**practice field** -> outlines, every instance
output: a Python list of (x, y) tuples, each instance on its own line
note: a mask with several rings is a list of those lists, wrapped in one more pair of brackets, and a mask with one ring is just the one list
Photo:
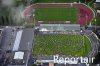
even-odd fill
[(55, 21), (59, 22), (60, 21), (64, 21), (77, 22), (78, 18), (78, 9), (76, 8), (36, 8), (35, 13), (35, 20), (38, 21), (45, 21), (47, 22), (51, 21)]
[(87, 56), (91, 49), (89, 40), (88, 39), (86, 36), (78, 35), (72, 35), (58, 34), (60, 35), (56, 34), (57, 35), (53, 34), (46, 35), (42, 34), (38, 34), (34, 37), (36, 38), (35, 41), (34, 52), (32, 53), (36, 56), (41, 55), (55, 55), (56, 54), (70, 56), (68, 55), (75, 56)]

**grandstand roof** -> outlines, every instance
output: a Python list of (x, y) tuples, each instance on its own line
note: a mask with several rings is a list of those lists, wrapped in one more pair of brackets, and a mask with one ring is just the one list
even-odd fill
[(78, 24), (40, 24), (40, 30), (44, 28), (45, 29), (52, 31), (61, 31), (70, 30), (68, 31), (75, 30), (80, 30), (80, 25)]

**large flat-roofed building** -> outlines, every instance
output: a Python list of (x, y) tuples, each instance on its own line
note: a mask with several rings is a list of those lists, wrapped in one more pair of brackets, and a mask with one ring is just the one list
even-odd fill
[(32, 51), (29, 49), (32, 49), (33, 38), (35, 38), (31, 35), (34, 35), (34, 30), (32, 29), (22, 29), (24, 30), (19, 30), (16, 35), (15, 42), (14, 41), (13, 51), (19, 51), (17, 50), (24, 51)]
[(2, 35), (3, 37), (1, 41), (2, 46), (1, 44), (2, 48), (1, 46), (2, 54), (2, 58), (3, 56), (2, 60), (7, 60), (2, 63), (2, 66), (6, 65), (4, 66), (31, 66), (32, 65), (30, 60), (32, 59), (32, 55), (31, 57), (32, 53), (33, 44), (34, 34), (34, 29), (32, 28), (27, 28), (13, 27), (6, 27), (8, 28), (3, 28), (3, 33), (2, 31), (3, 34)]
[(13, 54), (11, 59), (13, 59), (9, 61), (11, 61), (9, 65), (7, 66), (11, 66), (14, 65), (12, 66), (18, 65), (18, 66), (22, 65), (25, 66), (29, 66), (31, 63), (29, 61), (31, 58), (31, 56), (33, 44), (34, 30), (32, 29), (22, 29), (24, 30), (19, 30), (16, 35), (16, 37), (13, 48), (12, 51), (13, 49), (13, 53), (11, 54)]

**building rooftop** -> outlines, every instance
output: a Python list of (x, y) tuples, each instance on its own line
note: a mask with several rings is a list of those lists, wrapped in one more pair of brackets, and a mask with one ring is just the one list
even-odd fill
[(96, 2), (100, 2), (100, 0), (96, 0)]
[(27, 66), (28, 62), (28, 61), (30, 58), (31, 53), (33, 45), (34, 31), (34, 29), (21, 29), (23, 30), (19, 30), (16, 35), (16, 37), (13, 48), (13, 52), (14, 52), (12, 57), (11, 60), (12, 58), (12, 63), (9, 65), (13, 65), (13, 66), (17, 64), (18, 66), (22, 65), (26, 65)]
[(9, 65), (19, 65), (17, 66), (22, 65), (27, 65), (28, 64), (28, 60), (31, 58), (29, 57), (31, 53), (30, 52), (22, 51), (15, 51), (17, 52), (12, 52), (9, 59), (11, 59), (8, 61), (10, 61)]
[(14, 59), (23, 59), (24, 55), (24, 52), (18, 51), (19, 52), (15, 52)]
[[(25, 29), (18, 31), (16, 37), (13, 48), (13, 51), (16, 51), (21, 50), (19, 51), (23, 50), (21, 51), (25, 50), (30, 51), (28, 50), (32, 49), (33, 38), (34, 34), (34, 30), (32, 29)], [(27, 38), (26, 39), (26, 37), (27, 37)]]
[(100, 2), (96, 2), (94, 5), (95, 8), (99, 8), (100, 6)]
[(23, 31), (20, 43), (19, 48), (20, 51), (31, 51), (31, 50), (33, 46), (31, 45), (33, 45), (34, 33), (34, 29), (30, 28), (32, 29), (23, 29)]

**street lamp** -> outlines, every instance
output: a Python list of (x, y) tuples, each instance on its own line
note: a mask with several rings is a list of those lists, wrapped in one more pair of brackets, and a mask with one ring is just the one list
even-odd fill
[(34, 27), (35, 25), (35, 14), (33, 14), (34, 20), (33, 19), (34, 23)]

